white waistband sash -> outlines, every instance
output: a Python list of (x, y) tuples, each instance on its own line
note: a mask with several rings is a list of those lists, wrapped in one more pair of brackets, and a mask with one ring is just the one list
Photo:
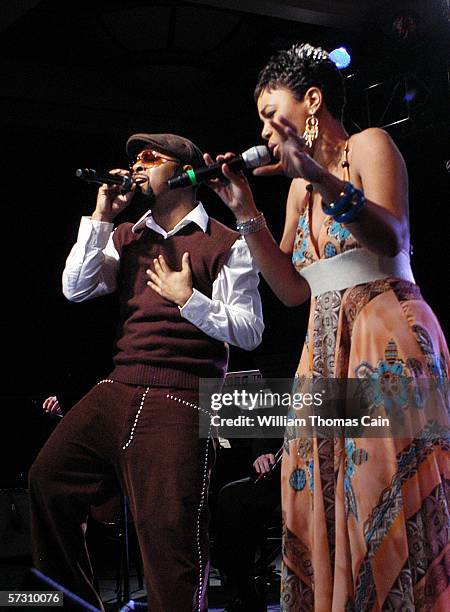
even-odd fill
[(328, 291), (345, 289), (357, 285), (389, 277), (394, 277), (415, 283), (408, 254), (404, 251), (400, 251), (395, 257), (380, 256), (364, 248), (356, 248), (330, 258), (318, 261), (302, 269), (300, 273), (309, 284), (312, 298)]

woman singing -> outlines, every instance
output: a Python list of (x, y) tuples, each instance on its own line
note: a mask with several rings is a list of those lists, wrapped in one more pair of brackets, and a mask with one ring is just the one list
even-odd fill
[[(293, 179), (287, 200), (285, 230), (279, 247), (274, 241), (255, 203), (244, 175), (233, 173), (226, 164), (232, 153), (218, 156), (227, 182), (216, 180), (211, 184), (236, 216), (238, 230), (244, 234), (259, 269), (277, 296), (288, 306), (296, 306), (310, 299), (310, 319), (297, 374), (299, 380), (325, 378), (389, 381), (407, 380), (420, 387), (421, 380), (435, 384), (438, 420), (433, 436), (427, 434), (431, 425), (426, 419), (421, 430), (411, 437), (300, 437), (293, 432), (287, 432), (282, 467), (283, 549), (282, 610), (326, 612), (399, 610), (448, 611), (450, 596), (450, 522), (449, 509), (450, 467), (447, 388), (450, 357), (439, 323), (415, 284), (409, 261), (408, 180), (404, 159), (387, 133), (372, 127), (349, 137), (340, 119), (345, 99), (342, 76), (325, 51), (303, 43), (275, 55), (260, 73), (255, 94), (263, 135), (277, 162), (254, 171), (255, 175), (283, 173)], [(386, 414), (392, 406), (406, 413), (405, 402), (391, 397), (382, 407)], [(214, 161), (206, 154), (206, 163)]]

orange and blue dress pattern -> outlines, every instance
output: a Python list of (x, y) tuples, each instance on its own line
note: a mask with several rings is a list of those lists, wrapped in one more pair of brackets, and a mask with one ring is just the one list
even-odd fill
[[(284, 612), (446, 611), (450, 611), (450, 442), (447, 435), (422, 435), (415, 438), (300, 438), (291, 430), (286, 432), (282, 471), (283, 557), (281, 608)], [(448, 423), (449, 407), (446, 397), (450, 360), (445, 340), (437, 319), (414, 283), (396, 278), (385, 278), (337, 291), (329, 291), (312, 298), (307, 334), (297, 373), (298, 378), (368, 378), (379, 380), (388, 377), (415, 379), (428, 378), (443, 388), (442, 417)], [(347, 228), (326, 216), (314, 245), (310, 235), (310, 197), (307, 193), (306, 204), (299, 220), (292, 256), (293, 265), (299, 270), (319, 260), (330, 258), (360, 246)], [(388, 402), (381, 392), (377, 402)], [(401, 387), (396, 402), (402, 402)]]

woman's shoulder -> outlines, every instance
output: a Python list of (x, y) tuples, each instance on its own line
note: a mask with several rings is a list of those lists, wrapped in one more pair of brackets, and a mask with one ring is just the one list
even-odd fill
[(371, 127), (354, 134), (348, 139), (348, 154), (350, 163), (356, 171), (361, 171), (362, 169), (384, 160), (385, 161), (396, 159), (402, 163), (403, 158), (397, 146), (389, 134), (381, 128), (375, 127)]
[(348, 142), (349, 149), (354, 152), (365, 151), (373, 147), (382, 148), (387, 146), (391, 147), (395, 145), (390, 135), (384, 129), (376, 127), (370, 127), (354, 134), (349, 137)]

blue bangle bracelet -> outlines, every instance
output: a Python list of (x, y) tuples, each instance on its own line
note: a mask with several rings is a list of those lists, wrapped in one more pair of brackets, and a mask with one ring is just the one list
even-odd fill
[(331, 203), (327, 206), (323, 206), (323, 211), (327, 214), (332, 216), (339, 215), (346, 212), (350, 209), (352, 205), (352, 201), (354, 197), (358, 191), (350, 182), (346, 182), (344, 186), (343, 190), (340, 194), (339, 198), (334, 202)]
[(352, 205), (350, 209), (343, 213), (339, 215), (333, 215), (335, 220), (340, 223), (351, 223), (355, 221), (359, 215), (360, 211), (361, 211), (365, 204), (365, 200), (364, 196), (361, 191), (357, 190), (359, 192), (357, 201)]

